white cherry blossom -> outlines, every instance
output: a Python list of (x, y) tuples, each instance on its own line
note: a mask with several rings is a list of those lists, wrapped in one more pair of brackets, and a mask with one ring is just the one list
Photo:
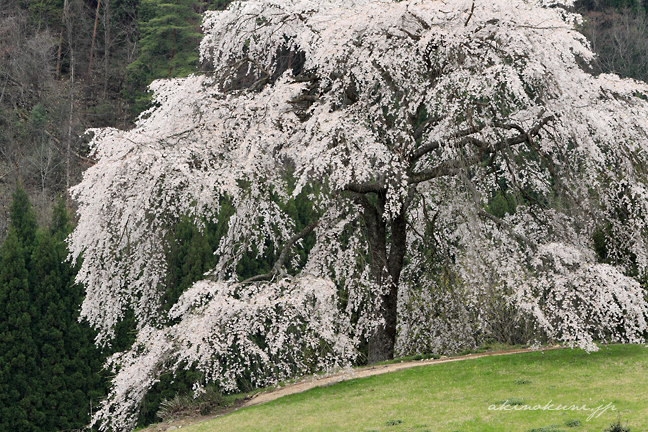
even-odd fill
[[(646, 329), (646, 292), (629, 274), (647, 275), (648, 85), (612, 75), (592, 76), (589, 66), (594, 57), (585, 38), (574, 29), (581, 17), (569, 11), (572, 1), (520, 0), (412, 0), (406, 1), (254, 0), (233, 3), (226, 11), (205, 13), (201, 57), (214, 71), (202, 76), (153, 82), (154, 105), (130, 131), (95, 129), (91, 145), (98, 161), (72, 191), (79, 203), (79, 222), (69, 241), (72, 259), (84, 258), (77, 279), (88, 288), (81, 315), (99, 330), (98, 344), (110, 343), (114, 326), (129, 308), (136, 313), (141, 351), (117, 355), (112, 364), (122, 365), (111, 396), (96, 417), (105, 421), (119, 411), (110, 427), (128, 429), (141, 387), (150, 387), (161, 364), (194, 363), (228, 390), (252, 357), (267, 365), (270, 353), (243, 342), (256, 313), (266, 314), (265, 302), (290, 305), (301, 319), (318, 309), (296, 306), (307, 296), (345, 295), (345, 309), (337, 311), (331, 299), (314, 323), (304, 321), (312, 338), (333, 346), (318, 368), (345, 364), (356, 355), (352, 347), (362, 336), (369, 339), (369, 362), (387, 359), (398, 352), (457, 349), (490, 330), (485, 309), (496, 300), (533, 322), (540, 336), (592, 350), (596, 340), (639, 342)], [(160, 309), (168, 228), (186, 214), (214, 219), (226, 197), (236, 210), (217, 252), (221, 261), (172, 310), (177, 324), (168, 327)], [(269, 274), (256, 277), (257, 288), (240, 285), (235, 263), (250, 250), (264, 251), (268, 244), (281, 259)], [(302, 232), (276, 202), (298, 195), (305, 187), (320, 218)], [(314, 231), (317, 240), (299, 277), (285, 280), (283, 267), (306, 233)], [(594, 233), (606, 235), (607, 257), (619, 266), (596, 263), (592, 249)], [(207, 316), (241, 331), (238, 346), (205, 322)], [(510, 214), (491, 215), (488, 204), (499, 191), (512, 201)], [(304, 369), (279, 362), (278, 375), (254, 377), (260, 385)], [(236, 346), (247, 359), (228, 370), (221, 358)], [(293, 353), (289, 334), (267, 333)], [(130, 390), (123, 374), (141, 374)], [(250, 296), (246, 307), (235, 292)]]

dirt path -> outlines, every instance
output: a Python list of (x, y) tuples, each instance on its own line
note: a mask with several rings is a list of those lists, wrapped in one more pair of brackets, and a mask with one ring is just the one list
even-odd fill
[[(302, 381), (269, 391), (257, 394), (245, 402), (238, 408), (242, 408), (268, 402), (287, 395), (303, 392), (312, 388), (326, 386), (348, 380), (382, 374), (415, 367), (478, 358), (488, 356), (495, 356), (531, 352), (534, 350), (528, 349), (516, 349), (503, 351), (489, 352), (437, 359), (405, 362), (374, 366), (370, 366), (343, 371), (333, 375), (321, 377), (310, 377)], [(551, 347), (535, 350), (538, 351), (544, 351), (558, 349), (563, 347)]]
[(453, 357), (396, 363), (351, 369), (323, 377), (313, 376), (292, 384), (258, 394), (244, 400), (233, 407), (229, 407), (211, 416), (184, 418), (150, 426), (139, 432), (156, 432), (176, 430), (192, 424), (201, 422), (228, 414), (239, 409), (268, 402), (287, 395), (304, 392), (312, 388), (332, 385), (339, 382), (397, 371), (414, 367), (466, 360), (489, 356), (495, 356), (562, 349), (562, 345), (553, 347), (535, 349), (519, 349), (479, 353)]

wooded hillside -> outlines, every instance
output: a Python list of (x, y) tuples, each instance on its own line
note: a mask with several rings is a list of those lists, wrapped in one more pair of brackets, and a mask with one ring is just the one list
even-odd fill
[(22, 181), (33, 202), (40, 224), (48, 221), (55, 198), (65, 194), (66, 188), (77, 183), (83, 170), (92, 164), (83, 134), (87, 128), (108, 126), (129, 129), (139, 113), (148, 107), (147, 86), (153, 79), (188, 75), (199, 71), (197, 49), (200, 38), (200, 14), (206, 10), (225, 7), (226, 0), (28, 0), (3, 0), (0, 4), (0, 240), (6, 236), (9, 221), (8, 209), (16, 182)]

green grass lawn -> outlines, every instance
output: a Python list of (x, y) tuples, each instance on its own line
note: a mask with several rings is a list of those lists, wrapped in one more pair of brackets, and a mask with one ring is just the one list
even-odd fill
[[(401, 431), (467, 432), (574, 431), (602, 432), (619, 418), (633, 432), (648, 431), (648, 349), (643, 345), (617, 345), (603, 348), (598, 352), (589, 354), (582, 351), (569, 349), (490, 357), (419, 367), (397, 372), (349, 381), (281, 398), (269, 403), (239, 410), (229, 415), (181, 429), (188, 432), (245, 431)], [(556, 408), (560, 405), (584, 407), (592, 410), (514, 410), (524, 406)], [(609, 406), (607, 410), (594, 412), (599, 407)], [(502, 407), (506, 400), (510, 401), (500, 410), (492, 409)]]

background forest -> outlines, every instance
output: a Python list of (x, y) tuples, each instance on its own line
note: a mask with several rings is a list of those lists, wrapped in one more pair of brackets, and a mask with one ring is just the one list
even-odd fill
[[(75, 268), (61, 263), (67, 254), (64, 239), (72, 228), (74, 205), (67, 197), (67, 189), (79, 182), (83, 171), (94, 163), (89, 154), (84, 130), (94, 127), (130, 128), (139, 114), (151, 104), (146, 88), (154, 79), (183, 76), (199, 72), (198, 49), (200, 38), (200, 14), (206, 10), (224, 8), (230, 0), (0, 0), (0, 241), (3, 245), (0, 252), (0, 431), (48, 431), (81, 429), (88, 422), (93, 405), (106, 393), (107, 379), (99, 368), (109, 353), (126, 348), (131, 340), (127, 321), (119, 333), (120, 337), (109, 352), (99, 352), (92, 343), (94, 336), (87, 325), (76, 323), (84, 288), (73, 283)], [(585, 19), (582, 30), (599, 56), (593, 73), (610, 72), (648, 82), (648, 0), (585, 0), (577, 6)], [(202, 234), (188, 221), (175, 227), (176, 246), (168, 252), (169, 274), (166, 283), (168, 305), (173, 304), (180, 294), (213, 265), (213, 253), (220, 237), (219, 224), (210, 225)], [(187, 390), (182, 380), (164, 377), (147, 398), (139, 423), (153, 422), (161, 400)], [(243, 260), (240, 275), (254, 275), (267, 270), (274, 259), (267, 257), (267, 261)], [(308, 220), (296, 200), (287, 211)], [(506, 212), (506, 201), (492, 203), (494, 214)]]

